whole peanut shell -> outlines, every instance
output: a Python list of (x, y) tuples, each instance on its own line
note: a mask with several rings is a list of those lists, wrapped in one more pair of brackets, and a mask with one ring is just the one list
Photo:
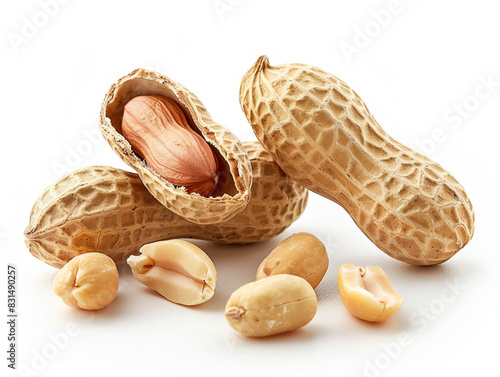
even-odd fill
[(331, 74), (313, 66), (301, 64), (270, 65), (267, 57), (262, 55), (244, 76), (240, 88), (240, 104), (257, 137), (284, 171), (307, 188), (341, 205), (370, 240), (388, 255), (404, 262), (421, 265), (438, 264), (449, 259), (469, 242), (474, 232), (474, 214), (471, 202), (463, 188), (453, 176), (434, 161), (394, 140), (381, 128), (359, 96), (345, 83)]
[(76, 255), (96, 251), (108, 255), (117, 263), (124, 261), (128, 256), (138, 253), (143, 244), (174, 238), (194, 238), (225, 243), (249, 243), (270, 239), (284, 231), (303, 213), (307, 202), (307, 190), (285, 174), (258, 142), (248, 142), (243, 144), (249, 156), (252, 165), (254, 180), (252, 187), (252, 198), (244, 211), (228, 221), (219, 224), (203, 225), (191, 223), (166, 208), (152, 196), (142, 183), (138, 175), (114, 168), (103, 166), (96, 166), (80, 169), (62, 178), (47, 188), (35, 203), (31, 212), (29, 224), (25, 231), (25, 242), (32, 255), (59, 269)]

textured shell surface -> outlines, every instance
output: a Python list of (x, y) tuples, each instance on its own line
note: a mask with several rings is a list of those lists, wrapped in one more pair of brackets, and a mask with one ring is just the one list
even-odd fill
[[(190, 91), (162, 74), (144, 69), (138, 69), (114, 83), (106, 95), (101, 108), (100, 123), (101, 132), (111, 147), (123, 161), (136, 170), (145, 186), (158, 201), (175, 213), (192, 222), (202, 224), (218, 223), (228, 220), (244, 209), (250, 199), (252, 179), (252, 172), (249, 159), (241, 143), (230, 131), (213, 121), (201, 101)], [(148, 166), (133, 150), (131, 145), (122, 134), (121, 125), (125, 104), (133, 98), (145, 95), (159, 95), (175, 101), (185, 113), (186, 117), (192, 128), (200, 134), (215, 149), (220, 169), (219, 189), (216, 196), (205, 197), (195, 193), (188, 194), (184, 187), (178, 187), (169, 182)]]
[(471, 202), (463, 188), (453, 176), (434, 161), (394, 140), (378, 124), (360, 97), (345, 83), (331, 74), (313, 66), (298, 64), (270, 66), (267, 56), (262, 56), (244, 76), (240, 88), (240, 104), (257, 137), (285, 172), (309, 189), (341, 205), (351, 216), (357, 225), (373, 243), (390, 256), (408, 263), (423, 265), (437, 264), (446, 261), (469, 242), (474, 232), (474, 213)]
[(145, 187), (137, 174), (106, 166), (95, 166), (83, 168), (65, 176), (47, 188), (37, 200), (31, 212), (29, 224), (25, 231), (25, 242), (33, 256), (59, 269), (75, 256), (88, 252), (103, 252), (119, 263), (138, 251), (145, 244), (161, 240), (177, 238), (193, 238), (226, 243), (247, 243), (268, 240), (284, 231), (303, 213), (307, 203), (308, 191), (285, 174), (257, 141), (242, 144), (248, 152), (254, 173), (254, 183), (252, 187), (252, 198), (246, 208), (230, 220), (222, 223), (202, 225), (189, 222), (168, 209), (155, 199)]

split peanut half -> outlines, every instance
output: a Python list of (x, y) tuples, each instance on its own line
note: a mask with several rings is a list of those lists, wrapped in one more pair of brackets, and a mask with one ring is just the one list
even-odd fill
[(381, 267), (373, 266), (369, 266), (365, 268), (355, 266), (354, 264), (345, 264), (340, 267), (338, 278), (338, 286), (341, 299), (346, 309), (355, 316), (361, 319), (372, 322), (381, 322), (386, 320), (399, 310), (403, 302), (403, 297), (396, 293), (391, 285), (387, 276)]
[(137, 256), (130, 256), (127, 261), (136, 279), (143, 284), (153, 289), (172, 302), (190, 306), (200, 304), (210, 299), (214, 294), (216, 283), (216, 269), (209, 257), (199, 248), (191, 243), (181, 240), (166, 240), (145, 245), (140, 249), (141, 255)]

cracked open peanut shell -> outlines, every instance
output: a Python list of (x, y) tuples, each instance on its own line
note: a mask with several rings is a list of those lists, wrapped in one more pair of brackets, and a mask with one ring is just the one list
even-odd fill
[[(101, 108), (100, 125), (101, 132), (110, 145), (122, 160), (136, 170), (148, 191), (163, 205), (173, 212), (191, 222), (201, 224), (219, 223), (230, 219), (245, 208), (250, 198), (252, 179), (252, 171), (248, 156), (238, 139), (229, 131), (213, 121), (201, 101), (190, 91), (162, 74), (144, 69), (138, 69), (114, 83), (106, 95)], [(184, 187), (177, 186), (168, 181), (146, 164), (145, 160), (138, 155), (130, 143), (122, 134), (122, 122), (125, 105), (134, 98), (140, 96), (160, 96), (173, 100), (183, 112), (189, 124), (213, 149), (219, 165), (219, 177), (216, 195), (206, 197), (194, 192), (189, 194)]]

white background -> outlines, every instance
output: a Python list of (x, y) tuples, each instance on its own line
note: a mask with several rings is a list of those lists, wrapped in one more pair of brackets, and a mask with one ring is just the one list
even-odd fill
[[(270, 375), (279, 372), (289, 375), (364, 376), (479, 375), (498, 368), (499, 290), (498, 204), (500, 67), (500, 8), (497, 1), (420, 0), (382, 1), (211, 1), (61, 1), (2, 1), (0, 80), (1, 272), (2, 310), (6, 314), (7, 263), (18, 266), (18, 331), (17, 366), (37, 376), (86, 376), (97, 373), (191, 376), (195, 375), (236, 376)], [(312, 194), (305, 214), (278, 238), (254, 246), (225, 246), (198, 241), (217, 265), (218, 283), (215, 298), (203, 305), (191, 309), (168, 302), (133, 280), (127, 265), (120, 266), (121, 282), (118, 298), (107, 308), (95, 313), (70, 309), (51, 291), (55, 269), (32, 257), (23, 243), (23, 231), (28, 222), (31, 207), (44, 188), (69, 171), (89, 165), (108, 165), (128, 169), (98, 134), (98, 117), (103, 96), (114, 81), (138, 67), (158, 70), (192, 90), (203, 101), (213, 117), (243, 140), (256, 139), (238, 104), (240, 78), (261, 54), (268, 54), (272, 65), (297, 62), (319, 66), (346, 81), (361, 95), (380, 124), (396, 139), (427, 154), (453, 173), (469, 193), (476, 211), (476, 232), (470, 244), (442, 266), (422, 268), (395, 261), (373, 246), (338, 205)], [(325, 279), (317, 289), (319, 300), (318, 314), (309, 325), (299, 331), (266, 339), (247, 339), (234, 332), (224, 320), (223, 309), (231, 291), (252, 280), (258, 264), (283, 238), (297, 231), (314, 232), (327, 246), (331, 263)], [(387, 322), (375, 325), (357, 320), (342, 307), (336, 284), (337, 270), (342, 263), (383, 266), (397, 291), (406, 298), (402, 309)], [(2, 376), (6, 368), (7, 328), (4, 324), (0, 334)]]

